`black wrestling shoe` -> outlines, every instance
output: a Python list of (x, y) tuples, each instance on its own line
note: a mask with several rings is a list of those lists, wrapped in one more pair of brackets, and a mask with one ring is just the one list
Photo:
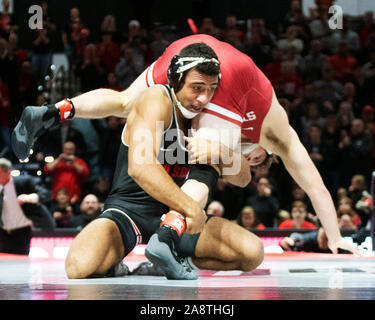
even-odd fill
[(157, 266), (163, 271), (165, 276), (170, 280), (194, 280), (198, 279), (198, 275), (196, 271), (188, 268), (186, 264), (179, 260), (171, 247), (165, 242), (159, 240), (159, 235), (155, 233), (151, 237), (148, 243), (147, 247), (145, 251), (145, 255), (151, 262)]
[(13, 150), (15, 154), (20, 160), (24, 160), (29, 156), (31, 148), (37, 139), (48, 129), (59, 123), (59, 111), (53, 104), (48, 106), (36, 106), (38, 107), (30, 106), (26, 107), (22, 113), (21, 117), (12, 134), (11, 141)]
[(161, 268), (149, 261), (142, 261), (134, 267), (134, 268), (130, 273), (130, 275), (153, 276), (164, 276), (164, 273)]
[(109, 269), (105, 277), (119, 277), (129, 275), (130, 273), (128, 266), (122, 261), (121, 262)]

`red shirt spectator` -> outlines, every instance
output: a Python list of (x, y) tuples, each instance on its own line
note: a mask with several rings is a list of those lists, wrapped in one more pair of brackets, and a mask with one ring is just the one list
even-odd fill
[(279, 225), (279, 229), (316, 229), (316, 226), (310, 222), (306, 221), (302, 221), (304, 222), (300, 225), (302, 226), (297, 227), (295, 223), (292, 219), (287, 219)]
[(86, 163), (83, 159), (75, 157), (75, 143), (67, 141), (63, 147), (63, 153), (51, 163), (45, 165), (44, 170), (44, 174), (53, 174), (52, 196), (52, 200), (56, 200), (56, 194), (59, 189), (64, 188), (68, 191), (70, 201), (73, 203), (81, 201), (81, 188), (82, 180), (89, 176), (89, 169)]
[(353, 81), (354, 77), (355, 68), (357, 64), (357, 59), (352, 56), (348, 54), (348, 46), (346, 42), (342, 41), (339, 46), (338, 53), (331, 56), (327, 59), (327, 63), (333, 67), (335, 75), (334, 78), (342, 84), (344, 84), (349, 81)]
[(98, 43), (97, 46), (97, 53), (102, 62), (104, 63), (107, 68), (108, 72), (114, 72), (115, 68), (118, 63), (120, 59), (120, 48), (116, 43), (112, 41), (112, 34), (110, 33), (103, 33), (102, 40), (102, 42)]
[(305, 220), (307, 215), (307, 207), (305, 203), (299, 200), (293, 202), (291, 211), (292, 219), (288, 219), (283, 222), (279, 225), (279, 229), (316, 229), (316, 226), (312, 223)]
[(256, 214), (254, 210), (251, 206), (247, 206), (243, 207), (240, 213), (237, 218), (237, 224), (247, 229), (253, 228), (262, 230), (266, 228), (265, 227), (262, 223), (260, 223), (256, 216)]

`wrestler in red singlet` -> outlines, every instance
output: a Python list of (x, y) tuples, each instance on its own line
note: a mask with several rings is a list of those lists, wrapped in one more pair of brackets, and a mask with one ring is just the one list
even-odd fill
[(214, 115), (238, 125), (242, 127), (242, 133), (254, 143), (259, 143), (260, 133), (263, 121), (270, 108), (272, 100), (272, 84), (255, 64), (250, 57), (239, 51), (229, 44), (218, 40), (208, 35), (202, 34), (185, 37), (173, 42), (165, 51), (161, 57), (148, 68), (146, 77), (147, 85), (151, 86), (155, 84), (168, 84), (167, 73), (170, 62), (173, 56), (178, 54), (180, 50), (190, 44), (194, 43), (203, 42), (212, 48), (218, 56), (222, 75), (219, 87), (212, 100), (206, 107), (204, 112)]

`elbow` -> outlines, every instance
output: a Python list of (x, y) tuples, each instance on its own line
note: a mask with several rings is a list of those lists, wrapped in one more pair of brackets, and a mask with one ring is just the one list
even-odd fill
[(140, 166), (129, 165), (128, 170), (128, 174), (133, 180), (137, 181), (141, 175), (142, 170), (141, 170)]
[(244, 188), (250, 183), (251, 179), (250, 177), (250, 179), (242, 180), (240, 182), (238, 186), (239, 187)]
[(251, 176), (250, 177), (242, 178), (241, 178), (238, 184), (236, 185), (239, 187), (243, 188), (247, 186), (250, 182), (251, 180)]

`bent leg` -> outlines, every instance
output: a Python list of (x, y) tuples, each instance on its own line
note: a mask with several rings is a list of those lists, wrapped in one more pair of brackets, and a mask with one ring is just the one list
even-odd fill
[(65, 271), (69, 279), (86, 278), (96, 276), (104, 276), (111, 267), (121, 262), (124, 256), (124, 247), (120, 232), (115, 222), (106, 218), (97, 218), (84, 228), (77, 236), (72, 243), (65, 262)]
[(212, 217), (205, 226), (198, 240), (193, 261), (196, 266), (202, 269), (219, 270), (236, 270), (251, 271), (260, 265), (264, 257), (264, 251), (262, 241), (254, 234), (240, 226), (226, 219), (218, 217)]

